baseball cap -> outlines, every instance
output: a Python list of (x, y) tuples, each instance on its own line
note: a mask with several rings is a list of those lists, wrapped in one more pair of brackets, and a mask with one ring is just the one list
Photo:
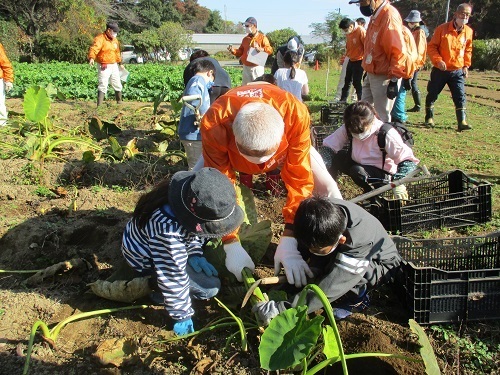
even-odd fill
[(247, 23), (252, 24), (256, 26), (257, 26), (257, 20), (253, 17), (248, 17), (245, 21), (244, 23)]

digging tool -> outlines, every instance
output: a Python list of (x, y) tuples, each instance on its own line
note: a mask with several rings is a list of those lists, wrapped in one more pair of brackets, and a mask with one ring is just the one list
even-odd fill
[[(403, 178), (389, 183), (388, 184), (356, 197), (349, 201), (353, 203), (357, 203), (367, 199), (378, 195), (383, 193), (396, 187), (410, 182), (414, 182), (429, 178), (431, 175), (426, 166), (420, 166)], [(419, 172), (423, 172), (425, 175), (415, 177)]]
[[(199, 111), (199, 109), (202, 103), (202, 99), (201, 95), (197, 94), (196, 95), (192, 95), (184, 96), (179, 100), (190, 109), (193, 110), (195, 116), (195, 120), (194, 125), (198, 127), (200, 123), (201, 117), (202, 117)], [(194, 106), (191, 102), (196, 101), (194, 100), (198, 100), (198, 104)]]
[(243, 308), (249, 300), (254, 293), (255, 290), (261, 285), (271, 285), (275, 284), (284, 283), (287, 281), (286, 276), (282, 275), (283, 276), (278, 276), (270, 277), (259, 279), (252, 284), (248, 289), (247, 292), (244, 297), (241, 307)]

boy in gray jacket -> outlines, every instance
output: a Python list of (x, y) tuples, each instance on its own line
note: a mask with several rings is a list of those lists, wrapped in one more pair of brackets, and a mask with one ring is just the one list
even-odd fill
[[(314, 282), (322, 289), (335, 309), (335, 316), (340, 319), (347, 317), (353, 312), (362, 310), (369, 305), (368, 291), (386, 282), (394, 281), (395, 274), (400, 268), (401, 258), (395, 245), (380, 222), (373, 216), (357, 205), (340, 199), (321, 197), (310, 197), (301, 202), (294, 219), (294, 230), (302, 256), (307, 261), (315, 276)], [(299, 294), (291, 296), (287, 302), (260, 302), (254, 306), (253, 311), (258, 313), (265, 325), (273, 318), (288, 307), (296, 305)], [(309, 292), (306, 301), (310, 313), (322, 308), (322, 304), (313, 292)]]

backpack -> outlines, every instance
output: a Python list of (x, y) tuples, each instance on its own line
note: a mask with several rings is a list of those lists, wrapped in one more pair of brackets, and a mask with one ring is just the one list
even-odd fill
[(418, 54), (418, 50), (413, 36), (410, 30), (405, 26), (402, 27), (402, 32), (404, 39), (405, 43), (405, 47), (403, 52), (406, 56), (404, 64), (404, 70), (406, 75), (401, 78), (407, 79), (411, 79), (417, 67)]
[(415, 142), (414, 141), (413, 133), (403, 124), (399, 122), (386, 122), (380, 127), (377, 137), (377, 142), (380, 149), (382, 153), (382, 162), (383, 160), (382, 170), (384, 166), (387, 153), (385, 149), (386, 143), (386, 137), (387, 133), (391, 128), (395, 128), (401, 136), (404, 143), (411, 148), (412, 148)]

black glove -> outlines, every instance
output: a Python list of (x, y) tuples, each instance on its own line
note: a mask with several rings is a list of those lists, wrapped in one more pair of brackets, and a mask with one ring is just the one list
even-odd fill
[(411, 89), (411, 80), (409, 79), (403, 79), (403, 86), (406, 91), (412, 90)]
[(387, 98), (391, 100), (396, 98), (396, 97), (398, 93), (398, 88), (397, 81), (393, 81), (391, 80), (388, 85), (387, 90)]

